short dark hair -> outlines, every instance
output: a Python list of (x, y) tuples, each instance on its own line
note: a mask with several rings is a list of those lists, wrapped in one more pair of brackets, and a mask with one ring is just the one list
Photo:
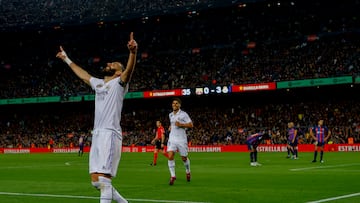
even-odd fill
[(182, 102), (180, 99), (181, 98), (176, 97), (172, 99), (174, 100), (172, 101), (177, 101), (181, 106)]

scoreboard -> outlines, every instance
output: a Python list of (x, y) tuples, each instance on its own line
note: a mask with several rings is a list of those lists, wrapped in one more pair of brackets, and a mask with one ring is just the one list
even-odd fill
[(167, 90), (161, 90), (145, 91), (144, 94), (144, 98), (160, 97), (175, 96), (183, 96), (202, 95), (206, 95), (213, 94), (211, 95), (218, 94), (226, 94), (230, 93), (230, 89), (229, 86), (223, 85), (225, 86), (219, 86), (221, 85), (215, 86), (208, 86), (192, 88), (173, 89)]
[(143, 97), (146, 98), (162, 97), (175, 96), (182, 96), (205, 95), (224, 95), (232, 93), (248, 91), (272, 90), (276, 89), (276, 83), (274, 82), (272, 83), (249, 84), (241, 85), (213, 85), (191, 88), (185, 88), (165, 90), (159, 90), (147, 91), (143, 92)]
[(195, 88), (195, 95), (200, 95), (217, 94), (228, 94), (230, 89), (229, 86), (225, 86), (215, 85), (214, 86), (210, 86), (200, 87)]
[[(351, 86), (360, 84), (360, 76), (352, 77), (354, 76), (340, 76), (342, 77), (322, 78), (317, 78), (301, 80), (297, 80), (273, 82), (266, 83), (246, 84), (213, 85), (203, 86), (191, 88), (182, 88), (166, 90), (156, 90), (141, 92), (128, 92), (125, 96), (126, 99), (144, 98), (169, 97), (175, 97), (201, 95), (223, 95), (235, 93), (239, 93), (251, 91), (265, 91), (278, 89), (293, 88), (310, 87), (328, 85), (336, 85), (351, 84)], [(94, 94), (89, 94), (87, 95), (64, 97), (57, 96), (43, 97), (15, 98), (11, 99), (0, 99), (0, 105), (18, 104), (37, 103), (62, 102), (69, 102), (92, 101), (96, 98)]]

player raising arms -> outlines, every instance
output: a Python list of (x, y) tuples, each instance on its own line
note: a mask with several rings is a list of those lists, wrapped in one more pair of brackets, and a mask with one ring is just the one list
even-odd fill
[(168, 163), (169, 170), (171, 175), (169, 185), (173, 185), (176, 179), (175, 168), (175, 163), (174, 156), (176, 151), (179, 152), (185, 167), (186, 171), (186, 176), (188, 183), (190, 180), (190, 161), (188, 157), (188, 142), (186, 130), (188, 128), (193, 128), (193, 123), (191, 119), (188, 114), (180, 109), (181, 105), (181, 100), (178, 98), (174, 98), (172, 102), (172, 107), (173, 111), (169, 114), (170, 124), (169, 130), (170, 130), (169, 138), (167, 146), (167, 150), (169, 158)]
[(317, 160), (318, 148), (320, 148), (320, 163), (321, 163), (325, 162), (323, 160), (324, 147), (326, 142), (330, 136), (331, 134), (330, 130), (326, 127), (328, 126), (324, 126), (324, 120), (320, 119), (319, 119), (317, 125), (310, 129), (310, 134), (315, 141), (314, 159), (313, 160), (312, 162), (316, 162)]
[(126, 67), (120, 62), (111, 62), (103, 69), (104, 77), (103, 79), (93, 77), (89, 73), (69, 59), (64, 49), (60, 45), (60, 52), (57, 53), (56, 57), (62, 59), (71, 69), (74, 73), (95, 91), (95, 105), (94, 126), (91, 147), (89, 157), (89, 171), (91, 178), (92, 184), (96, 189), (100, 190), (100, 203), (109, 203), (113, 200), (119, 203), (125, 203), (129, 202), (112, 186), (112, 178), (116, 176), (118, 167), (120, 161), (122, 144), (122, 130), (120, 125), (122, 108), (125, 95), (128, 91), (129, 87), (129, 83), (135, 67), (137, 50), (138, 46), (136, 41), (134, 40), (133, 33), (130, 33), (130, 39), (127, 45), (129, 51), (129, 55)]
[(156, 123), (157, 128), (156, 130), (156, 134), (154, 138), (151, 142), (155, 146), (153, 158), (153, 163), (152, 161), (151, 165), (156, 166), (157, 162), (158, 154), (158, 152), (161, 152), (164, 156), (168, 158), (168, 154), (164, 151), (165, 133), (165, 130), (160, 120), (157, 120)]

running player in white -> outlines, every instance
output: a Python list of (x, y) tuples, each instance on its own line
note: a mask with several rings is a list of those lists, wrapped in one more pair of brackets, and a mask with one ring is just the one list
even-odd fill
[(91, 176), (92, 185), (100, 191), (100, 203), (109, 203), (113, 200), (119, 203), (127, 203), (128, 201), (123, 197), (119, 193), (112, 185), (112, 178), (116, 177), (118, 166), (120, 161), (122, 144), (122, 130), (120, 124), (124, 97), (127, 92), (129, 87), (129, 83), (135, 67), (137, 50), (138, 46), (131, 32), (129, 41), (127, 45), (130, 53), (125, 70), (123, 64), (116, 62), (107, 63), (107, 67), (104, 70), (104, 79), (95, 78), (82, 68), (70, 60), (61, 45), (60, 50), (56, 56), (68, 64), (74, 73), (87, 84), (90, 85), (95, 92), (95, 111), (94, 126), (91, 147), (89, 157), (89, 172)]
[(191, 177), (190, 172), (190, 161), (188, 157), (188, 142), (186, 130), (188, 128), (193, 128), (193, 123), (191, 119), (188, 114), (180, 109), (181, 105), (181, 100), (178, 98), (174, 98), (172, 102), (172, 106), (173, 112), (169, 113), (170, 125), (169, 129), (170, 131), (167, 147), (167, 150), (169, 158), (168, 163), (169, 170), (171, 175), (169, 185), (173, 185), (176, 179), (175, 166), (174, 154), (178, 151), (181, 157), (185, 167), (186, 171), (186, 176), (188, 183)]

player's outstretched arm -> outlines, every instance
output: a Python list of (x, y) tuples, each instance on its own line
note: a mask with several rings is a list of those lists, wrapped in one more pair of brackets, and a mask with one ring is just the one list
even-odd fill
[(69, 64), (68, 65), (76, 75), (86, 83), (89, 85), (90, 85), (90, 78), (92, 77), (89, 73), (79, 66), (70, 60), (63, 48), (64, 47), (60, 46), (60, 51), (57, 53), (56, 57), (62, 59), (65, 63)]
[(138, 46), (137, 42), (134, 39), (133, 32), (131, 32), (130, 35), (130, 39), (127, 45), (128, 48), (130, 52), (126, 68), (120, 77), (121, 79), (124, 83), (128, 83), (131, 79), (131, 77), (135, 68), (136, 61), (136, 57)]

